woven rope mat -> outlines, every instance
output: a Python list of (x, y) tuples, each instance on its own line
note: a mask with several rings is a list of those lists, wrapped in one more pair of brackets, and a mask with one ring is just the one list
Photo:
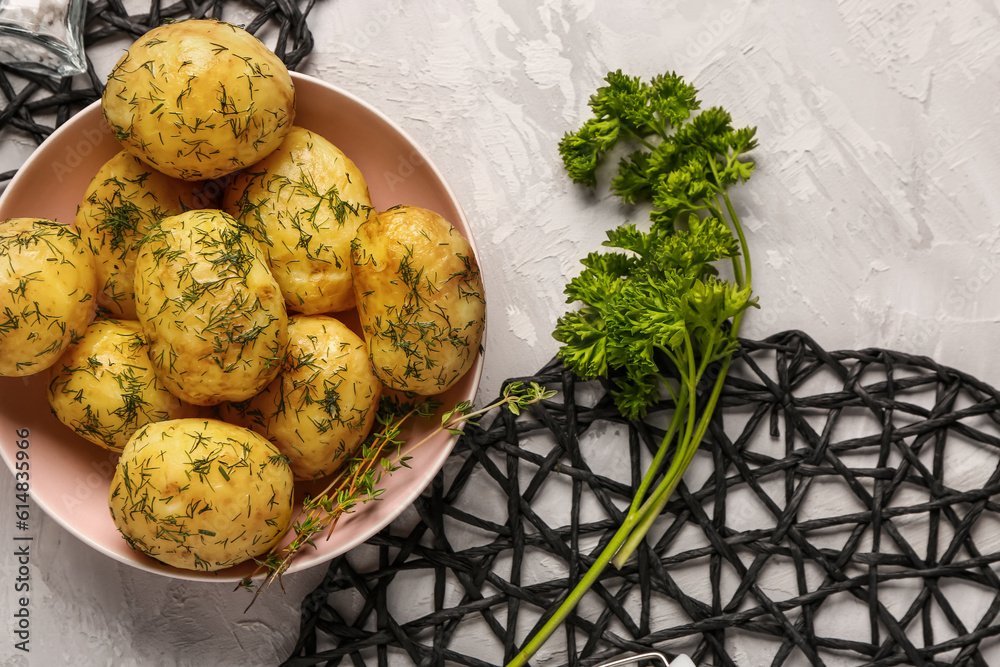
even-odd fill
[[(1000, 490), (998, 392), (974, 378), (926, 359), (884, 350), (826, 352), (801, 332), (787, 332), (760, 342), (746, 341), (729, 379), (719, 416), (691, 469), (635, 560), (620, 571), (610, 570), (533, 663), (593, 665), (622, 654), (655, 648), (671, 655), (682, 651), (704, 665), (997, 665), (1000, 603), (1000, 505), (990, 498)], [(552, 610), (614, 530), (662, 431), (654, 425), (667, 414), (651, 414), (650, 425), (624, 423), (600, 387), (579, 383), (555, 361), (532, 378), (562, 392), (558, 398), (518, 418), (505, 413), (465, 432), (447, 466), (409, 512), (357, 550), (332, 561), (323, 583), (303, 601), (301, 637), (287, 665), (368, 664), (497, 664), (512, 657), (541, 614)]]
[[(115, 39), (121, 43), (122, 50), (142, 34), (166, 21), (190, 18), (227, 18), (235, 10), (253, 18), (243, 26), (250, 32), (262, 38), (265, 33), (274, 35), (273, 39), (265, 40), (290, 69), (295, 69), (313, 48), (313, 37), (307, 24), (307, 18), (315, 0), (308, 0), (305, 4), (289, 0), (224, 2), (219, 0), (205, 2), (150, 0), (145, 12), (130, 15), (121, 0), (88, 1), (84, 35), (85, 48), (89, 51)], [(0, 141), (5, 141), (15, 133), (27, 134), (37, 145), (76, 113), (101, 96), (105, 82), (96, 72), (88, 54), (88, 72), (82, 75), (57, 79), (25, 72), (0, 64), (0, 95), (4, 96), (0, 111)], [(5, 184), (16, 172), (15, 168), (0, 174), (0, 185)]]

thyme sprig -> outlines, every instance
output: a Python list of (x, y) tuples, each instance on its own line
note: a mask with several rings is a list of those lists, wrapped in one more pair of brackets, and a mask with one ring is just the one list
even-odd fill
[[(459, 436), (464, 426), (497, 409), (506, 409), (515, 415), (534, 403), (551, 398), (557, 393), (535, 383), (510, 382), (504, 387), (500, 399), (475, 411), (470, 401), (463, 401), (441, 414), (440, 424), (415, 442), (407, 443), (402, 432), (405, 424), (414, 418), (432, 418), (442, 405), (428, 398), (411, 404), (384, 397), (376, 420), (383, 428), (368, 437), (359, 452), (318, 496), (304, 498), (301, 511), (292, 522), (293, 539), (285, 546), (277, 546), (256, 561), (258, 565), (254, 572), (242, 579), (237, 586), (253, 592), (253, 597), (247, 607), (249, 609), (262, 591), (276, 581), (281, 585), (281, 577), (287, 571), (296, 555), (306, 546), (317, 547), (314, 540), (324, 532), (328, 540), (341, 518), (363, 504), (379, 499), (384, 493), (381, 483), (383, 476), (407, 467), (414, 450), (444, 432)], [(263, 573), (263, 580), (257, 585), (253, 579)]]

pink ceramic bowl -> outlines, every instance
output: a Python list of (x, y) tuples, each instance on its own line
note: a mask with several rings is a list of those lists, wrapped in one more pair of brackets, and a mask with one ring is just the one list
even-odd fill
[[(186, 571), (168, 566), (130, 549), (113, 524), (106, 503), (116, 456), (77, 436), (53, 416), (47, 403), (45, 373), (26, 378), (0, 378), (0, 454), (13, 472), (27, 455), (32, 510), (39, 507), (79, 539), (113, 558), (143, 570), (177, 578), (236, 582), (254, 570), (253, 562), (214, 573)], [(392, 121), (355, 96), (310, 76), (292, 73), (297, 92), (296, 124), (321, 134), (352, 158), (365, 176), (374, 206), (380, 211), (403, 202), (439, 212), (467, 237), (475, 249), (470, 226), (456, 197), (427, 155)], [(0, 219), (15, 217), (40, 217), (71, 224), (90, 180), (102, 164), (121, 149), (103, 119), (99, 102), (92, 104), (51, 135), (30, 157), (0, 198)], [(444, 433), (415, 450), (409, 468), (384, 478), (382, 498), (341, 519), (330, 540), (316, 539), (317, 549), (307, 548), (297, 555), (289, 571), (301, 570), (324, 562), (355, 547), (379, 531), (411, 505), (445, 462), (458, 438)], [(482, 371), (481, 354), (468, 374), (441, 399), (447, 405), (474, 399)], [(430, 423), (413, 434), (415, 438), (431, 429)]]

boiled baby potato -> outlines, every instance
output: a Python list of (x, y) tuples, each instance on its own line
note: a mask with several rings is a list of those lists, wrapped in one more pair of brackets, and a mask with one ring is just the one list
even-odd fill
[(283, 299), (257, 242), (238, 222), (220, 210), (207, 209), (187, 212), (163, 219), (147, 236), (140, 247), (136, 262), (135, 285), (137, 316), (150, 347), (150, 354), (157, 376), (170, 391), (183, 400), (196, 405), (214, 405), (224, 401), (246, 400), (266, 386), (282, 368), (288, 341), (287, 316)]
[(102, 166), (91, 182), (78, 209), (74, 224), (81, 235), (89, 244), (95, 256), (98, 281), (97, 304), (115, 318), (136, 319), (133, 283), (135, 259), (141, 240), (153, 225), (161, 219), (193, 209), (204, 208), (202, 183), (184, 181), (163, 175), (126, 151), (121, 151)]
[(337, 472), (348, 459), (355, 454), (373, 427), (382, 386), (372, 372), (363, 340), (340, 321), (332, 317), (296, 315), (289, 322), (289, 349), (286, 365), (281, 374), (259, 394), (247, 401), (221, 406), (223, 418), (254, 430), (270, 440), (290, 461), (296, 479), (312, 480)]
[(379, 379), (388, 387), (423, 395), (437, 394), (453, 386), (471, 367), (480, 348), (485, 325), (485, 298), (478, 265), (470, 244), (448, 221), (435, 212), (415, 206), (398, 206), (373, 216), (360, 227), (352, 255), (354, 283), (359, 313), (373, 368)]
[(355, 306), (350, 263), (351, 243), (359, 227), (372, 209), (366, 182), (355, 164), (338, 148), (322, 137), (301, 127), (294, 127), (277, 149), (252, 167), (238, 174), (224, 195), (223, 208), (256, 232), (290, 310), (306, 314), (332, 313), (347, 310)]
[(179, 418), (200, 416), (204, 409), (184, 403), (168, 391), (156, 377), (148, 355), (148, 346), (137, 321), (98, 320), (91, 324), (77, 343), (71, 346), (49, 370), (48, 398), (51, 409), (58, 419), (84, 438), (111, 451), (120, 452), (138, 428), (150, 423)]
[(278, 146), (294, 122), (295, 108), (294, 86), (284, 63), (254, 36), (239, 27), (222, 21), (193, 19), (165, 24), (153, 29), (135, 41), (112, 69), (102, 99), (103, 114), (125, 149), (164, 174), (186, 180), (205, 180), (219, 177), (255, 163)]
[(250, 430), (217, 420), (187, 418), (147, 424), (130, 439), (121, 454), (109, 490), (109, 508), (115, 525), (131, 547), (169, 565), (190, 570), (214, 571), (235, 565), (269, 551), (285, 534), (291, 521), (294, 479), (285, 458), (266, 440)]
[(46, 370), (55, 363), (67, 347), (84, 332), (95, 313), (96, 274), (92, 255), (86, 244), (72, 228), (50, 220), (31, 218), (14, 218), (0, 221), (0, 376), (26, 376)]

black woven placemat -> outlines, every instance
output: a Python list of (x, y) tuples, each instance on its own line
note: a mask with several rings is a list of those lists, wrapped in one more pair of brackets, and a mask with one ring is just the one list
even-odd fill
[[(636, 559), (621, 571), (609, 570), (536, 664), (595, 664), (619, 655), (655, 648), (671, 655), (682, 651), (704, 665), (1000, 665), (999, 504), (992, 498), (1000, 489), (1000, 435), (997, 390), (970, 376), (923, 358), (881, 349), (827, 352), (801, 332), (788, 332), (757, 342), (746, 340), (726, 387), (722, 409), (697, 460)], [(655, 427), (622, 421), (601, 388), (581, 385), (555, 361), (530, 379), (560, 390), (562, 395), (518, 418), (503, 413), (489, 426), (469, 427), (444, 470), (407, 514), (355, 552), (333, 559), (323, 582), (303, 601), (301, 635), (286, 665), (387, 664), (498, 664), (512, 657), (540, 614), (551, 611), (613, 531), (660, 433)], [(614, 447), (627, 473), (616, 476), (590, 462), (607, 456), (604, 447)], [(557, 488), (568, 499), (561, 511), (551, 508)]]
[[(263, 31), (277, 32), (271, 47), (290, 69), (296, 69), (313, 48), (313, 37), (306, 21), (316, 0), (241, 0), (237, 2), (212, 0), (206, 2), (150, 0), (142, 12), (130, 13), (121, 0), (88, 1), (84, 36), (85, 48), (90, 49), (109, 40), (124, 40), (123, 49), (133, 40), (166, 21), (190, 18), (226, 18), (236, 9), (253, 16), (243, 27), (255, 35)], [(101, 96), (106, 81), (95, 71), (93, 61), (87, 55), (88, 70), (86, 74), (58, 79), (30, 73), (0, 64), (0, 94), (4, 97), (0, 109), (0, 141), (6, 141), (15, 133), (26, 135), (39, 144), (74, 114)], [(5, 184), (17, 171), (18, 165), (0, 174), (0, 185)]]

